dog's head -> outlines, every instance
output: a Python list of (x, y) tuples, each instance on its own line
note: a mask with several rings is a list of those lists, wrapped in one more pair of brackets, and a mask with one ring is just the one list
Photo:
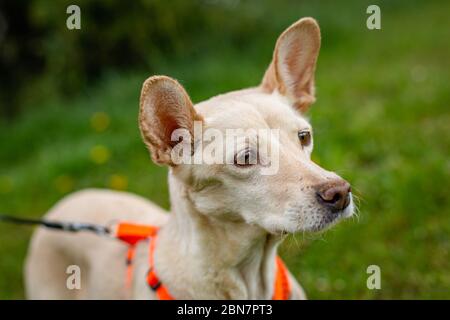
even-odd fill
[(213, 218), (245, 222), (259, 226), (272, 233), (321, 230), (342, 218), (353, 215), (353, 207), (350, 185), (337, 175), (316, 165), (310, 158), (313, 147), (313, 135), (311, 126), (302, 115), (314, 101), (314, 72), (320, 46), (320, 31), (316, 21), (310, 18), (303, 18), (282, 33), (276, 44), (273, 57), (260, 86), (217, 96), (194, 106), (185, 90), (177, 81), (165, 76), (154, 76), (145, 81), (141, 94), (139, 123), (144, 140), (156, 163), (169, 165), (173, 176), (185, 186), (185, 195), (199, 213)]

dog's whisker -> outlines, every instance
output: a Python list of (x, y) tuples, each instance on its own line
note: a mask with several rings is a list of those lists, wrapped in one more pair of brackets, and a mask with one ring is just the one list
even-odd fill
[(296, 249), (300, 249), (301, 247), (301, 246), (298, 241), (297, 237), (294, 235), (293, 236), (296, 246)]

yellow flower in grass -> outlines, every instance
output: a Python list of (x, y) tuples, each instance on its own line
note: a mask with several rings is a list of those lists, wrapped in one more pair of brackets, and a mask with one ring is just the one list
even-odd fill
[(92, 115), (92, 116), (90, 120), (91, 126), (96, 132), (102, 132), (106, 130), (109, 126), (111, 121), (109, 116), (107, 113), (103, 112), (97, 112)]
[(109, 150), (106, 146), (102, 145), (95, 145), (97, 146), (92, 147), (90, 151), (90, 157), (93, 162), (100, 165), (101, 164), (105, 164), (110, 158), (110, 152)]
[(114, 174), (110, 176), (109, 182), (109, 186), (111, 189), (120, 190), (126, 190), (128, 186), (128, 179), (126, 176), (118, 174)]
[(7, 176), (0, 176), (0, 194), (6, 194), (12, 191), (13, 189), (13, 182), (11, 178)]
[(75, 183), (73, 178), (67, 175), (59, 175), (54, 181), (54, 185), (57, 191), (61, 193), (66, 193), (72, 191), (74, 187)]

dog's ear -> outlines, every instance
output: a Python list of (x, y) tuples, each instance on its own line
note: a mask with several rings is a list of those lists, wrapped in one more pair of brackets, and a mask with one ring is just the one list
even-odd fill
[(142, 136), (144, 141), (151, 153), (153, 161), (158, 164), (174, 165), (171, 156), (171, 151), (178, 141), (172, 141), (171, 137), (174, 130), (179, 129), (186, 129), (189, 133), (192, 140), (193, 136), (194, 121), (202, 119), (196, 114), (192, 103), (188, 95), (182, 86), (175, 80), (169, 77), (163, 76), (154, 76), (149, 78), (144, 82), (141, 93), (140, 101), (139, 124)]
[(315, 101), (314, 90), (314, 75), (316, 63), (320, 47), (320, 30), (316, 21), (312, 18), (302, 18), (287, 29), (281, 34), (276, 43), (272, 61), (264, 76), (261, 86), (267, 92), (272, 92), (276, 90), (287, 97), (294, 107), (303, 112), (307, 110), (311, 104)]

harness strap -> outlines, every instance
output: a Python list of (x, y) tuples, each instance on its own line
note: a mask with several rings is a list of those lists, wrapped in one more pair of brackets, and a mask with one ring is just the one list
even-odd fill
[(116, 231), (116, 238), (117, 238), (131, 245), (136, 245), (137, 242), (148, 239), (149, 238), (155, 236), (159, 228), (154, 226), (148, 225), (144, 225), (129, 223), (118, 223)]
[(143, 225), (123, 222), (118, 224), (115, 233), (115, 237), (120, 240), (128, 244), (129, 246), (127, 253), (126, 260), (127, 269), (126, 272), (126, 287), (131, 288), (133, 278), (134, 270), (133, 262), (135, 255), (136, 245), (139, 241), (146, 240), (156, 235), (158, 227), (147, 225)]
[[(133, 278), (133, 261), (135, 253), (135, 247), (138, 242), (144, 240), (149, 240), (149, 269), (146, 277), (146, 281), (148, 285), (156, 294), (159, 300), (172, 300), (174, 299), (170, 294), (168, 290), (161, 282), (156, 273), (154, 266), (154, 252), (156, 245), (158, 227), (128, 223), (119, 223), (116, 232), (116, 237), (130, 245), (127, 254), (127, 286), (130, 286)], [(278, 255), (275, 262), (275, 271), (274, 292), (272, 298), (274, 300), (286, 300), (290, 298), (291, 292), (291, 286), (288, 275), (288, 271), (285, 265)]]
[(127, 252), (126, 262), (127, 266), (126, 275), (126, 286), (127, 288), (131, 288), (132, 284), (134, 267), (133, 266), (133, 262), (135, 255), (136, 246), (134, 245), (130, 245)]
[(156, 244), (156, 235), (150, 239), (149, 252), (149, 269), (146, 280), (149, 286), (156, 294), (159, 300), (174, 300), (173, 297), (169, 293), (167, 289), (160, 281), (156, 274), (154, 266), (154, 251)]
[(281, 258), (278, 255), (276, 258), (276, 275), (275, 279), (274, 292), (272, 300), (287, 300), (290, 298), (291, 290), (290, 282), (288, 276), (288, 271), (286, 267)]

